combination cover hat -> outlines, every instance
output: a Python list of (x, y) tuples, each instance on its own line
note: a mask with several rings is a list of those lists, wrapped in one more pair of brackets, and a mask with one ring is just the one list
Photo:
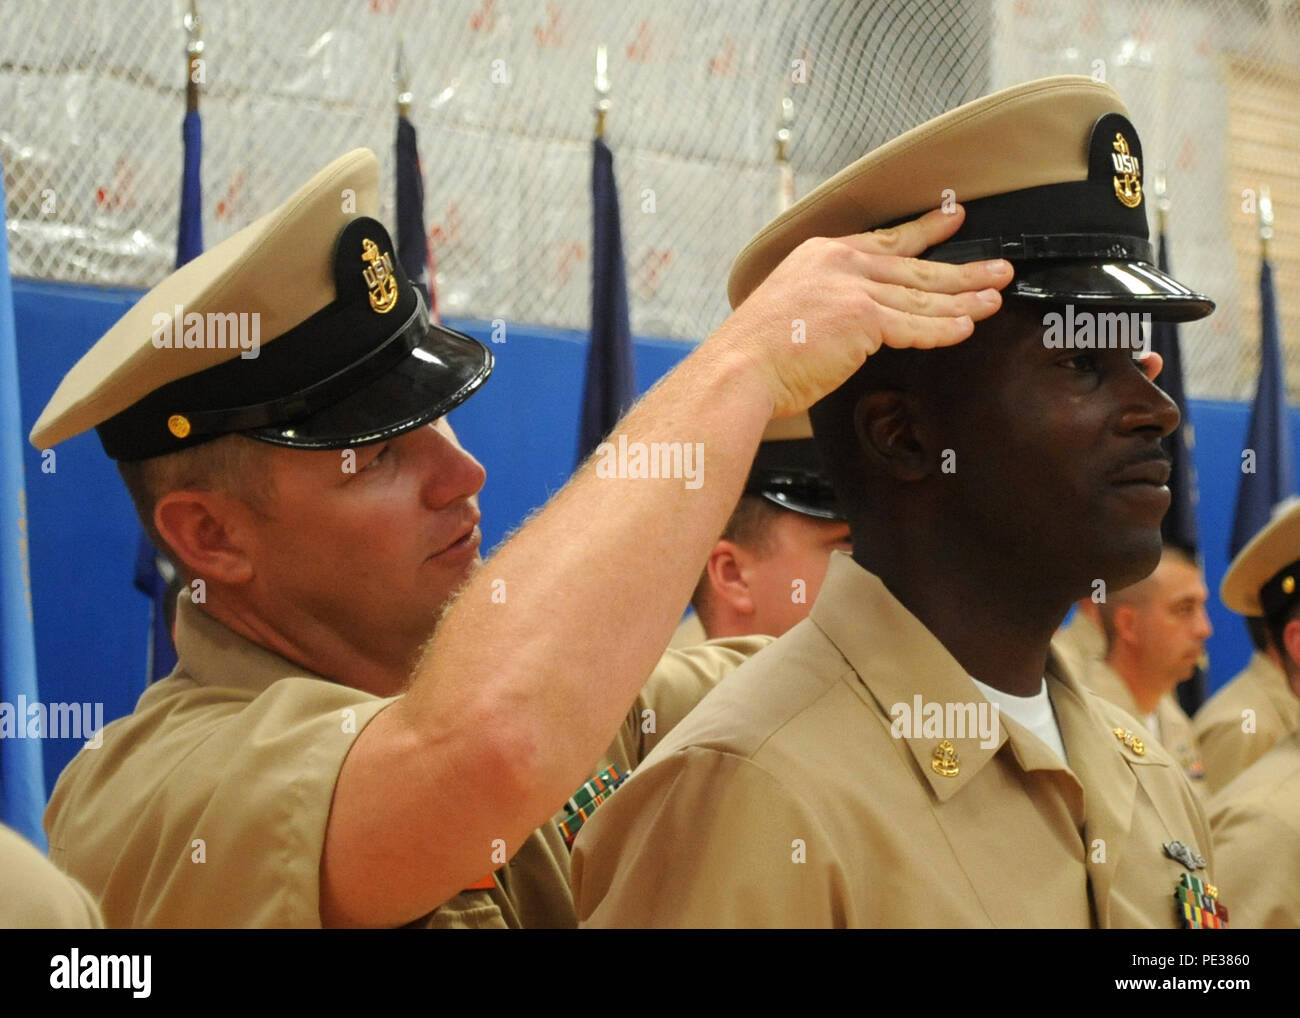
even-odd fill
[(1226, 607), (1240, 615), (1276, 618), (1300, 599), (1300, 498), (1291, 498), (1280, 503), (1275, 507), (1269, 521), (1239, 552), (1230, 564), (1221, 583), (1220, 596)]
[(379, 172), (375, 155), (357, 148), (324, 168), (282, 205), (171, 274), (128, 311), (69, 371), (35, 424), (30, 439), (42, 449), (95, 427), (110, 458), (133, 461), (181, 450), (233, 432), (278, 445), (309, 449), (340, 449), (390, 438), (440, 417), (467, 399), (492, 373), (492, 352), (471, 338), (431, 322), (421, 295), (406, 277), (387, 231), (377, 220)]
[(825, 474), (821, 458), (814, 441), (811, 423), (806, 412), (794, 416), (772, 420), (766, 428), (746, 483), (745, 494), (756, 495), (777, 506), (813, 518), (844, 521), (831, 485)]
[(1146, 313), (1159, 320), (1186, 321), (1210, 315), (1215, 304), (1156, 268), (1147, 225), (1141, 142), (1115, 90), (1083, 76), (1060, 76), (1021, 84), (958, 107), (899, 136), (840, 171), (762, 229), (738, 255), (729, 278), (729, 299), (736, 308), (796, 246), (808, 238), (844, 236), (892, 225), (953, 201), (963, 204), (967, 218), (954, 236), (924, 253), (924, 258), (959, 263), (1004, 257), (1015, 265), (1015, 278), (1004, 293), (1018, 299), (1112, 311)]

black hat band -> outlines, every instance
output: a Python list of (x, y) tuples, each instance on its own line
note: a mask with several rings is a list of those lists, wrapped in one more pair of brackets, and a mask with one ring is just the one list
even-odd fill
[(1300, 599), (1300, 559), (1292, 562), (1280, 570), (1260, 588), (1260, 602), (1264, 616), (1270, 624), (1277, 620)]
[(418, 303), (406, 322), (388, 339), (365, 358), (306, 388), (283, 397), (249, 405), (180, 412), (188, 421), (190, 434), (196, 437), (220, 435), (286, 423), (325, 409), (384, 374), (402, 360), (426, 337), (430, 325), (427, 311), (417, 290)]

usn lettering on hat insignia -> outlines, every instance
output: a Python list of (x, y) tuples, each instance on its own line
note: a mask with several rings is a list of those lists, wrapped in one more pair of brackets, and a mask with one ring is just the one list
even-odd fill
[(362, 246), (362, 260), (368, 263), (363, 272), (363, 277), (369, 290), (369, 299), (372, 309), (379, 313), (387, 313), (397, 304), (398, 289), (389, 252), (380, 252), (378, 246), (368, 238), (364, 238)]
[(956, 750), (950, 741), (944, 739), (935, 748), (932, 754), (931, 766), (934, 771), (942, 776), (953, 777), (959, 774), (960, 766)]
[(1126, 208), (1135, 208), (1141, 203), (1142, 197), (1141, 172), (1138, 158), (1130, 153), (1129, 143), (1121, 132), (1116, 132), (1111, 159), (1117, 175), (1113, 179), (1114, 191), (1117, 198)]
[(1191, 873), (1183, 873), (1175, 891), (1176, 909), (1183, 929), (1228, 929), (1228, 911), (1218, 899), (1218, 888), (1206, 883)]

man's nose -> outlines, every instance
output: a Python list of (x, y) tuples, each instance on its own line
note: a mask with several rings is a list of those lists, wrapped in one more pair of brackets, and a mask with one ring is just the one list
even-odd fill
[(1159, 369), (1159, 364), (1152, 366), (1152, 360), (1160, 362), (1160, 355), (1152, 353), (1137, 362), (1142, 371), (1126, 373), (1124, 383), (1127, 387), (1123, 395), (1122, 427), (1125, 431), (1152, 430), (1162, 437), (1169, 435), (1179, 426), (1181, 415), (1176, 403), (1152, 381)]
[(1198, 609), (1197, 616), (1197, 628), (1196, 632), (1199, 639), (1206, 640), (1213, 634), (1213, 628), (1207, 612), (1203, 606)]
[(459, 444), (449, 426), (436, 421), (417, 430), (426, 476), (422, 488), (424, 500), (431, 508), (440, 508), (457, 501), (477, 495), (485, 483), (486, 472), (483, 466)]

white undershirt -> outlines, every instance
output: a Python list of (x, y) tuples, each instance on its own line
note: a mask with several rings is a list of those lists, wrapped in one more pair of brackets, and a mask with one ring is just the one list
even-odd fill
[(1006, 714), (1035, 735), (1054, 751), (1063, 762), (1067, 761), (1064, 744), (1047, 690), (1045, 677), (1038, 693), (1029, 697), (1016, 696), (984, 684), (972, 676), (972, 680), (985, 698), (998, 707), (1000, 713)]
[(1157, 714), (1154, 712), (1144, 717), (1143, 722), (1158, 742), (1161, 738), (1159, 722)]

